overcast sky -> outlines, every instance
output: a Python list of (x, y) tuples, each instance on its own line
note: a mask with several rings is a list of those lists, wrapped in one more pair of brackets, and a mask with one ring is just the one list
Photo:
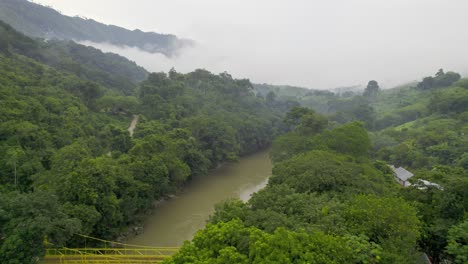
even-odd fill
[(151, 71), (168, 71), (172, 66), (182, 73), (201, 67), (216, 73), (227, 71), (239, 78), (250, 78), (253, 82), (296, 85), (322, 89), (367, 83), (372, 78), (387, 87), (418, 79), (423, 76), (434, 74), (438, 68), (457, 71), (464, 75), (468, 74), (468, 1), (464, 0), (248, 0), (131, 0), (36, 0), (36, 2), (52, 6), (67, 15), (80, 15), (108, 24), (113, 24), (132, 29), (138, 28), (143, 30), (174, 34), (180, 37), (193, 39), (198, 43), (197, 47), (185, 51), (177, 58), (168, 59), (160, 55), (149, 55), (135, 49), (120, 49), (100, 44), (103, 49), (124, 54)]

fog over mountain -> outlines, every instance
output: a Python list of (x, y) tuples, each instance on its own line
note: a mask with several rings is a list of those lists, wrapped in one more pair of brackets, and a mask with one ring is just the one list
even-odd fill
[(162, 34), (154, 32), (144, 32), (138, 29), (132, 30), (127, 29), (114, 25), (109, 25), (98, 22), (94, 20), (78, 16), (66, 16), (57, 11), (52, 8), (26, 0), (0, 0), (0, 20), (10, 25), (20, 32), (28, 36), (48, 39), (92, 41), (100, 43), (105, 42), (111, 43), (118, 46), (127, 46), (136, 47), (150, 53), (161, 53), (168, 57), (178, 54), (179, 49), (186, 46), (192, 45), (193, 41), (179, 38), (170, 34)]
[(149, 0), (117, 1), (105, 0), (99, 1), (41, 0), (36, 2), (52, 6), (68, 15), (82, 15), (106, 23), (120, 25), (127, 28), (138, 28), (149, 31), (164, 32), (195, 40), (198, 45), (184, 50), (178, 57), (169, 58), (156, 54), (149, 54), (133, 48), (120, 48), (110, 45), (87, 43), (107, 51), (113, 51), (126, 56), (152, 71), (167, 71), (172, 67), (181, 72), (202, 68), (216, 72), (229, 71), (233, 76), (249, 78), (254, 82), (295, 85), (321, 89), (364, 84), (370, 79), (377, 79), (385, 88), (417, 79), (421, 76), (433, 75), (438, 68), (460, 72), (464, 74), (468, 73), (468, 36), (463, 29), (468, 23), (468, 16), (464, 15), (468, 7), (468, 2), (460, 0), (396, 0), (304, 1), (300, 0), (286, 1), (259, 0), (224, 1), (210, 0), (188, 1), (153, 1)]

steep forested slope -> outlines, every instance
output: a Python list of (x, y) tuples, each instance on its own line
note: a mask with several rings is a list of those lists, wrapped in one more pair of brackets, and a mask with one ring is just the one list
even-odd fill
[[(373, 104), (374, 108), (378, 110), (377, 115), (375, 138), (375, 148), (379, 157), (398, 165), (417, 168), (428, 168), (438, 165), (459, 165), (463, 163), (463, 154), (468, 151), (467, 125), (468, 97), (468, 91), (465, 78), (458, 81), (459, 77), (443, 86), (428, 88), (422, 88), (420, 83), (417, 87), (405, 87), (396, 90), (382, 91)], [(448, 71), (448, 75), (453, 74)]]
[[(236, 80), (226, 73), (218, 75), (202, 70), (187, 74), (171, 73), (152, 73), (138, 85), (130, 80), (131, 73), (121, 69), (131, 69), (126, 61), (122, 67), (85, 59), (94, 56), (112, 56), (71, 43), (46, 43), (28, 38), (3, 24), (2, 29), (8, 36), (0, 50), (0, 263), (34, 263), (43, 253), (43, 241), (45, 237), (53, 244), (83, 246), (72, 237), (76, 233), (105, 238), (116, 238), (143, 211), (150, 207), (154, 201), (177, 190), (192, 177), (203, 176), (209, 169), (226, 160), (235, 160), (240, 155), (267, 147), (282, 128), (281, 113), (288, 105), (266, 103), (264, 98), (256, 97), (248, 80)], [(126, 96), (121, 87), (112, 86), (112, 78), (123, 78), (133, 85), (132, 96)], [(76, 67), (72, 69), (51, 64), (46, 52), (52, 52), (58, 61), (71, 60)], [(132, 138), (126, 129), (133, 114), (140, 114), (140, 119)], [(74, 47), (80, 49), (75, 58), (66, 51)], [(98, 67), (106, 74), (95, 76)]]
[(108, 53), (104, 53), (94, 48), (77, 44), (71, 41), (50, 41), (34, 40), (18, 32), (8, 25), (0, 21), (0, 33), (2, 37), (0, 40), (0, 49), (6, 54), (13, 53), (20, 54), (62, 71), (66, 71), (75, 75), (81, 78), (96, 82), (102, 85), (124, 94), (128, 95), (134, 93), (136, 89), (136, 84), (146, 78), (148, 74), (146, 70), (125, 58), (116, 54)]
[(91, 19), (86, 19), (78, 17), (71, 17), (63, 15), (51, 8), (47, 7), (25, 0), (2, 0), (0, 3), (0, 19), (11, 25), (19, 31), (29, 36), (50, 39), (79, 40), (87, 40), (97, 42), (104, 42), (119, 45), (133, 46), (152, 53), (161, 53), (170, 56), (177, 53), (179, 49), (187, 45), (191, 45), (191, 41), (178, 39), (175, 35), (160, 34), (152, 32), (145, 32), (138, 30), (130, 30), (112, 25), (106, 25), (95, 21)]
[(379, 113), (380, 117), (377, 121), (381, 130), (372, 133), (374, 144), (373, 156), (393, 164), (406, 167), (416, 175), (410, 180), (417, 186), (421, 185), (420, 179), (437, 184), (444, 189), (424, 186), (424, 191), (417, 188), (401, 189), (401, 195), (409, 201), (413, 202), (418, 210), (422, 224), (422, 236), (418, 244), (432, 259), (436, 264), (445, 259), (450, 259), (456, 263), (465, 263), (467, 259), (466, 243), (467, 230), (461, 231), (461, 227), (467, 227), (466, 211), (468, 207), (468, 135), (468, 90), (467, 79), (458, 80), (461, 76), (452, 72), (445, 73), (439, 69), (435, 77), (426, 77), (417, 86), (407, 87), (394, 91), (383, 92), (375, 103), (376, 109), (382, 109)]

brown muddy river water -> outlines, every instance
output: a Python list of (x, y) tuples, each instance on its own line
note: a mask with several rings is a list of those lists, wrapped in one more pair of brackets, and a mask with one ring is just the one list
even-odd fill
[(212, 171), (209, 175), (195, 179), (180, 193), (175, 197), (158, 205), (144, 223), (144, 228), (142, 233), (127, 240), (127, 243), (140, 245), (166, 247), (181, 246), (184, 240), (190, 240), (197, 231), (205, 226), (208, 218), (214, 211), (214, 205), (224, 200), (231, 198), (239, 198), (245, 201), (249, 199), (251, 194), (261, 189), (266, 185), (271, 173), (272, 164), (269, 158), (268, 151), (264, 151), (241, 158), (238, 162), (225, 164), (219, 168)]

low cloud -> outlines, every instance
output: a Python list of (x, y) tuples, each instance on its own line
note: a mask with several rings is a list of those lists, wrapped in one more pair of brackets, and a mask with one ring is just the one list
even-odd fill
[[(141, 9), (143, 28), (150, 29), (152, 23), (176, 35), (194, 40), (198, 45), (182, 50), (179, 55), (171, 58), (158, 54), (150, 54), (132, 47), (117, 47), (103, 43), (83, 43), (108, 51), (120, 54), (133, 60), (150, 71), (167, 71), (173, 67), (180, 72), (188, 72), (198, 68), (203, 68), (216, 73), (227, 71), (237, 78), (248, 78), (257, 83), (288, 84), (317, 89), (326, 89), (343, 86), (364, 85), (371, 79), (375, 79), (385, 88), (420, 79), (424, 76), (433, 74), (440, 68), (459, 72), (463, 75), (468, 73), (468, 35), (462, 31), (468, 20), (465, 12), (468, 2), (453, 0), (448, 1), (426, 0), (394, 0), (306, 1), (297, 0), (289, 2), (283, 1), (238, 1), (225, 4), (219, 1), (201, 0), (182, 10), (175, 4), (165, 4), (163, 17), (147, 15)], [(146, 2), (148, 6), (154, 5), (152, 1), (142, 1), (143, 9)]]

